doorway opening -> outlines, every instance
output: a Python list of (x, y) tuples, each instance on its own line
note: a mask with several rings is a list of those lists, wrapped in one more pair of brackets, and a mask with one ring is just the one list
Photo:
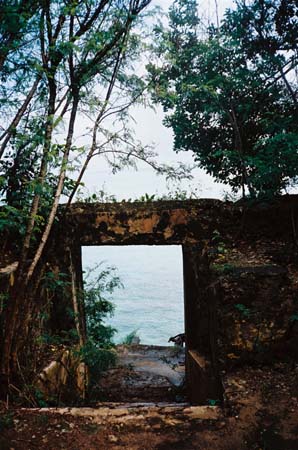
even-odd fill
[[(108, 298), (114, 304), (115, 308), (113, 316), (105, 320), (105, 324), (117, 330), (113, 338), (117, 355), (117, 363), (101, 374), (97, 387), (97, 398), (103, 401), (140, 402), (185, 402), (185, 382), (184, 315), (183, 272), (182, 247), (178, 245), (172, 246), (159, 246), (133, 245), (131, 246), (98, 246), (82, 247), (82, 259), (84, 274), (89, 272), (88, 267), (95, 267), (97, 263), (101, 263), (91, 275), (95, 279), (99, 271), (115, 267), (123, 287), (116, 288)], [(172, 341), (178, 334), (181, 339)]]

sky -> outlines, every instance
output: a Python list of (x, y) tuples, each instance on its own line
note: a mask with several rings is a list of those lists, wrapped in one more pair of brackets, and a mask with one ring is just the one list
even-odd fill
[[(164, 177), (157, 176), (151, 168), (145, 164), (139, 164), (138, 171), (132, 169), (120, 171), (116, 175), (111, 174), (111, 169), (101, 160), (94, 158), (89, 167), (83, 179), (86, 191), (91, 194), (102, 189), (108, 193), (113, 195), (119, 200), (131, 198), (133, 199), (138, 198), (145, 194), (160, 196), (170, 191), (175, 191), (177, 186), (171, 185), (169, 186)], [(157, 107), (155, 112), (151, 109), (142, 107), (133, 107), (132, 114), (135, 122), (134, 127), (136, 132), (136, 136), (144, 145), (149, 144), (154, 144), (154, 150), (158, 155), (157, 161), (175, 165), (179, 161), (191, 165), (195, 164), (191, 152), (181, 152), (177, 155), (173, 150), (173, 137), (171, 129), (166, 128), (163, 124), (164, 115), (161, 107)], [(180, 184), (180, 189), (190, 192), (194, 192), (201, 198), (223, 198), (224, 194), (229, 192), (229, 188), (225, 185), (215, 182), (213, 178), (206, 173), (201, 169), (198, 168), (193, 171), (193, 180), (189, 181), (182, 181)], [(204, 0), (200, 2), (200, 12), (206, 17), (215, 18), (215, 0)], [(220, 18), (227, 7), (232, 7), (233, 0), (217, 0)], [(153, 0), (152, 6), (159, 5), (166, 11), (173, 1), (170, 0)]]

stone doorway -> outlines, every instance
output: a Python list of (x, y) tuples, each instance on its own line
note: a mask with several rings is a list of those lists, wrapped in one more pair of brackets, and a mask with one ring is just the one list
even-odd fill
[[(98, 397), (107, 401), (118, 402), (183, 402), (187, 399), (185, 387), (185, 348), (183, 344), (179, 346), (168, 340), (172, 337), (184, 333), (183, 264), (181, 246), (104, 246), (82, 247), (82, 258), (84, 273), (88, 279), (93, 275), (93, 279), (110, 268), (111, 280), (114, 272), (124, 285), (105, 297), (111, 300), (115, 306), (114, 316), (104, 322), (119, 331), (114, 337), (118, 357), (116, 366), (103, 373), (98, 382), (96, 391)], [(89, 270), (90, 266), (97, 267), (94, 273)], [(114, 266), (117, 270), (113, 271)]]
[[(141, 203), (99, 204), (79, 204), (73, 205), (65, 217), (61, 231), (61, 247), (65, 249), (64, 261), (66, 261), (72, 277), (72, 287), (78, 289), (82, 289), (82, 259), (81, 246), (132, 245), (181, 245), (183, 250), (184, 300), (186, 347), (186, 383), (189, 397), (192, 404), (206, 404), (210, 399), (223, 400), (223, 390), (220, 378), (217, 351), (217, 307), (220, 291), (210, 271), (206, 249), (211, 241), (214, 230), (214, 208), (218, 208), (218, 214), (221, 214), (220, 203), (212, 202), (212, 212), (207, 201), (178, 202), (160, 202), (148, 204)], [(82, 319), (79, 325), (84, 333), (84, 318), (81, 313)]]

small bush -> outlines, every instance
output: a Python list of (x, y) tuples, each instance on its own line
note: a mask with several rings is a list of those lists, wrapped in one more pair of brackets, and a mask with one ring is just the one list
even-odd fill
[(137, 334), (138, 330), (134, 330), (125, 337), (122, 343), (122, 344), (127, 345), (131, 345), (133, 344), (135, 340), (139, 339)]
[(115, 346), (112, 340), (116, 330), (104, 322), (106, 318), (112, 316), (114, 312), (114, 306), (110, 298), (114, 290), (123, 286), (119, 277), (116, 272), (116, 268), (110, 266), (103, 268), (103, 262), (95, 267), (87, 271), (83, 293), (84, 299), (87, 327), (87, 341), (80, 351), (80, 358), (89, 366), (91, 378), (91, 384), (99, 377), (101, 372), (116, 364), (116, 355)]

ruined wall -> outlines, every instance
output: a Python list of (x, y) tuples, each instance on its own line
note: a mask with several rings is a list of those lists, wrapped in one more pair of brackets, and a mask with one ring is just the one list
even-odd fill
[(73, 204), (60, 224), (61, 239), (75, 241), (80, 245), (135, 245), (140, 244), (147, 245), (194, 244), (204, 241), (211, 242), (216, 230), (223, 238), (236, 242), (244, 241), (252, 242), (256, 239), (275, 239), (281, 242), (292, 242), (298, 231), (297, 227), (298, 211), (298, 196), (288, 196), (276, 201), (264, 203), (259, 203), (253, 206), (246, 204), (236, 204), (211, 199), (138, 203), (85, 204), (81, 203)]
[(76, 204), (67, 212), (63, 229), (64, 238), (70, 237), (81, 245), (135, 245), (139, 244), (146, 245), (196, 244), (207, 239), (212, 235), (212, 231), (223, 221), (225, 216), (230, 218), (235, 213), (239, 215), (239, 211), (234, 210), (231, 206), (216, 200), (201, 200), (197, 201), (158, 202), (144, 203), (86, 204)]
[[(268, 347), (274, 348), (275, 353), (281, 353), (277, 346), (283, 341), (287, 341), (286, 346), (293, 350), (297, 345), (287, 343), (296, 339), (296, 324), (298, 318), (297, 251), (297, 234), (298, 200), (296, 196), (287, 196), (271, 202), (260, 202), (256, 205), (227, 203), (216, 200), (200, 200), (165, 202), (105, 204), (74, 204), (66, 216), (63, 228), (63, 240), (75, 242), (76, 248), (82, 245), (115, 245), (148, 244), (161, 245), (182, 244), (186, 253), (188, 248), (208, 256), (208, 273), (201, 274), (197, 283), (194, 272), (188, 291), (205, 289), (208, 284), (218, 280), (221, 287), (221, 293), (216, 306), (219, 319), (219, 329), (220, 357), (223, 362), (234, 363), (241, 359), (258, 358), (266, 358)], [(197, 321), (195, 305), (188, 314), (191, 318), (190, 334), (195, 335), (208, 319)], [(186, 269), (191, 272), (191, 266)], [(194, 296), (193, 303), (197, 301)]]
[[(228, 365), (233, 365), (243, 361), (267, 362), (274, 358), (297, 357), (298, 337), (296, 326), (297, 322), (298, 302), (297, 267), (295, 261), (297, 257), (296, 249), (290, 244), (280, 249), (282, 258), (285, 251), (288, 258), (293, 259), (291, 264), (279, 261), (278, 242), (262, 242), (252, 245), (242, 241), (241, 248), (226, 247), (224, 255), (213, 263), (213, 268), (220, 282), (222, 289), (222, 297), (218, 311), (219, 319), (219, 338), (221, 359)], [(264, 248), (268, 253), (265, 260)]]

